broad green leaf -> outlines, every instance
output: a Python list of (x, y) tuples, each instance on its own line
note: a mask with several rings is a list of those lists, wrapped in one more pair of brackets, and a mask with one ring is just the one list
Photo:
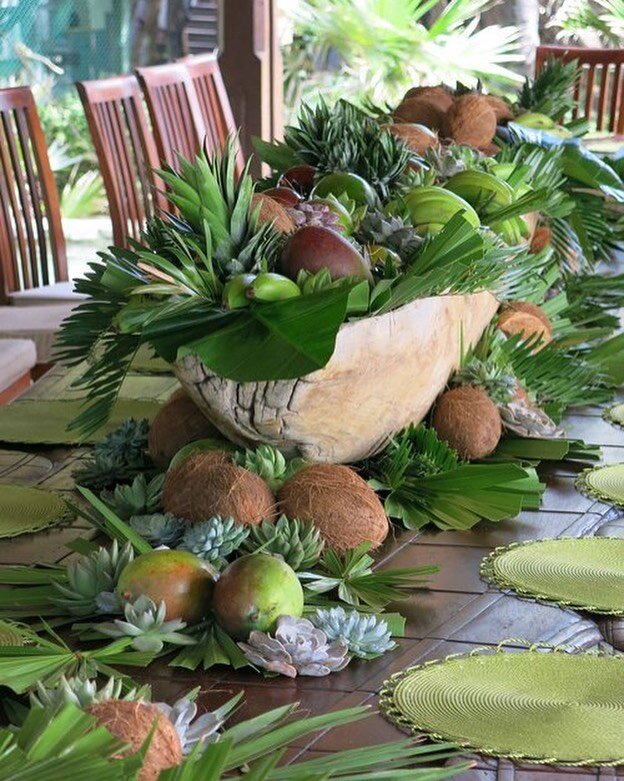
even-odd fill
[(239, 318), (223, 328), (180, 348), (178, 358), (195, 353), (214, 374), (241, 382), (298, 378), (321, 368), (328, 362), (334, 350), (336, 336), (345, 316), (349, 292), (342, 289), (329, 289), (294, 299), (265, 304), (255, 304), (237, 314)]

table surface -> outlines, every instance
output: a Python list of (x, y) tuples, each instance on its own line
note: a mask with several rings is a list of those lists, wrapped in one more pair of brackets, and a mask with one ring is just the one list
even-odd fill
[[(416, 592), (398, 608), (407, 616), (406, 637), (399, 641), (399, 649), (373, 662), (354, 662), (344, 671), (324, 678), (264, 679), (258, 674), (219, 668), (206, 672), (192, 673), (157, 662), (147, 670), (129, 671), (136, 681), (151, 684), (156, 698), (172, 701), (198, 685), (202, 690), (198, 703), (201, 710), (212, 709), (243, 689), (247, 699), (239, 717), (247, 717), (287, 703), (299, 702), (303, 710), (313, 714), (365, 703), (377, 708), (377, 691), (388, 676), (411, 665), (484, 646), (496, 645), (507, 638), (574, 644), (585, 647), (602, 641), (595, 623), (575, 612), (519, 599), (487, 586), (478, 575), (480, 560), (495, 547), (517, 540), (589, 534), (619, 513), (606, 504), (585, 497), (574, 489), (575, 467), (564, 463), (540, 468), (540, 478), (548, 484), (540, 511), (524, 511), (518, 518), (497, 523), (483, 523), (468, 532), (412, 532), (396, 530), (380, 551), (377, 565), (399, 567), (437, 563), (441, 571), (431, 578), (429, 589)], [(0, 450), (0, 481), (36, 485), (62, 492), (73, 491), (72, 471), (84, 448), (14, 448)], [(72, 555), (65, 546), (76, 537), (94, 537), (94, 531), (79, 518), (69, 526), (1, 541), (0, 564), (57, 563)], [(475, 757), (475, 768), (461, 775), (462, 781), (548, 781), (568, 777), (577, 781), (624, 776), (624, 769), (567, 769), (514, 765), (509, 762)], [(355, 725), (303, 740), (289, 750), (288, 759), (394, 740), (400, 737), (399, 731), (377, 714)], [(569, 434), (603, 446), (604, 462), (624, 461), (624, 432), (603, 420), (598, 408), (578, 409), (564, 421)], [(132, 375), (126, 382), (123, 394), (137, 398), (166, 399), (177, 385), (171, 376)], [(70, 398), (72, 376), (58, 366), (36, 383), (23, 399)]]

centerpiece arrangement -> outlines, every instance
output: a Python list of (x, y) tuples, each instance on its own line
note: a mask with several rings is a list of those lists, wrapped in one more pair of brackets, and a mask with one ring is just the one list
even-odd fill
[[(397, 524), (410, 528), (466, 529), (483, 520), (495, 522), (538, 507), (543, 488), (534, 469), (541, 459), (595, 460), (598, 449), (565, 437), (559, 422), (569, 406), (607, 401), (621, 372), (615, 310), (624, 301), (624, 279), (596, 277), (594, 267), (620, 229), (611, 215), (606, 233), (587, 226), (587, 203), (619, 198), (619, 175), (606, 164), (530, 133), (550, 94), (554, 120), (561, 119), (556, 86), (571, 74), (551, 68), (549, 76), (525, 86), (516, 107), (491, 96), (439, 87), (410, 91), (398, 109), (358, 108), (346, 102), (303, 108), (297, 127), (287, 128), (284, 143), (258, 143), (258, 152), (274, 173), (254, 184), (247, 169), (237, 178), (233, 146), (211, 159), (205, 152), (161, 173), (172, 209), (150, 222), (140, 243), (104, 254), (76, 289), (88, 296), (62, 327), (60, 356), (69, 365), (85, 364), (86, 407), (73, 426), (91, 432), (106, 420), (137, 350), (145, 345), (170, 364), (182, 385), (151, 422), (129, 420), (94, 447), (74, 475), (84, 502), (73, 508), (112, 540), (107, 546), (77, 541), (75, 558), (65, 567), (0, 569), (0, 617), (44, 621), (26, 649), (0, 649), (7, 667), (20, 673), (0, 680), (19, 693), (62, 675), (112, 674), (116, 666), (151, 664), (157, 657), (186, 670), (224, 664), (274, 675), (327, 675), (392, 651), (405, 626), (395, 604), (412, 594), (436, 568), (390, 569), (374, 559)], [(78, 656), (52, 633), (59, 625), (82, 651)]]

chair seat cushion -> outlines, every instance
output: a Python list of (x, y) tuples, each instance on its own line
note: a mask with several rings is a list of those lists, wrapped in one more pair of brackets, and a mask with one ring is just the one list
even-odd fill
[(33, 368), (37, 361), (36, 347), (34, 342), (28, 339), (0, 339), (0, 391), (4, 390), (10, 386)]
[(0, 339), (30, 339), (36, 344), (37, 363), (50, 363), (53, 359), (53, 348), (56, 334), (63, 320), (68, 317), (77, 304), (66, 304), (31, 306), (26, 307), (6, 306), (0, 306)]
[(87, 297), (83, 294), (75, 293), (73, 281), (65, 281), (33, 288), (21, 291), (17, 291), (10, 294), (11, 303), (17, 306), (39, 306), (43, 304), (48, 305), (79, 302)]

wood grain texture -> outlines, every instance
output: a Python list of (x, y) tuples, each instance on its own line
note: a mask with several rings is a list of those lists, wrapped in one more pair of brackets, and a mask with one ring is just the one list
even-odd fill
[(195, 356), (187, 356), (174, 367), (177, 377), (212, 423), (235, 442), (245, 445), (266, 442), (291, 455), (298, 454), (311, 461), (350, 462), (364, 458), (381, 449), (391, 435), (410, 423), (420, 422), (459, 364), (462, 339), (465, 348), (476, 343), (497, 310), (498, 302), (487, 292), (464, 296), (447, 296), (419, 299), (391, 313), (342, 324), (332, 357), (324, 368), (302, 378), (269, 382), (241, 383), (218, 377), (207, 369)]

